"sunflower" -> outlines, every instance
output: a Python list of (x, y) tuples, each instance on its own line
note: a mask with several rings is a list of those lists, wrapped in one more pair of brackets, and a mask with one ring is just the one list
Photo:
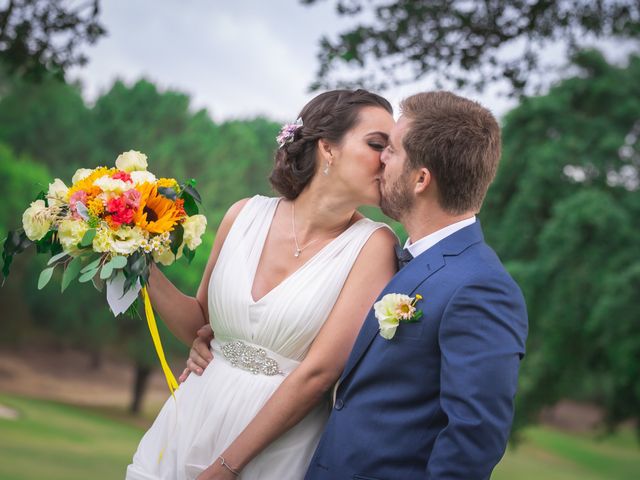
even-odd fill
[(184, 210), (173, 201), (157, 193), (157, 185), (145, 182), (136, 186), (136, 189), (140, 191), (141, 195), (139, 209), (135, 212), (133, 220), (136, 225), (150, 233), (159, 234), (173, 230), (175, 224), (181, 220), (184, 216)]

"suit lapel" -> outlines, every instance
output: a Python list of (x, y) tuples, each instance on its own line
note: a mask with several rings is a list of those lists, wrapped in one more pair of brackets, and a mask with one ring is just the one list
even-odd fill
[[(429, 277), (445, 266), (445, 255), (457, 255), (473, 244), (483, 241), (483, 237), (479, 220), (473, 224), (454, 233), (418, 256), (410, 262), (394, 276), (379, 296), (377, 300), (389, 293), (400, 293), (412, 295), (415, 289)], [(379, 326), (372, 307), (357, 338), (339, 382), (346, 378), (359, 361), (379, 332)]]
[[(444, 266), (444, 261), (441, 252), (435, 247), (415, 258), (394, 276), (379, 296), (377, 300), (379, 300), (385, 295), (389, 293), (401, 293), (410, 295), (418, 285)], [(347, 376), (351, 370), (358, 362), (378, 333), (379, 326), (372, 307), (357, 338), (344, 370), (341, 380)]]

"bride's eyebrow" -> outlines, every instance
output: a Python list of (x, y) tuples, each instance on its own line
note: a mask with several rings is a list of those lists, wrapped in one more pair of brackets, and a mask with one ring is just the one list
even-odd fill
[(374, 131), (376, 132), (371, 132), (366, 135), (365, 137), (368, 137), (379, 136), (383, 138), (385, 142), (389, 140), (389, 136), (387, 133), (379, 131)]

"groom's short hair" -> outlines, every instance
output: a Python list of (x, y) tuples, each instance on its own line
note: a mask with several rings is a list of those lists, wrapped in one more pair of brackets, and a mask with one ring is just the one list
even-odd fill
[(495, 176), (501, 152), (500, 127), (491, 112), (476, 102), (445, 91), (436, 91), (416, 94), (405, 99), (400, 103), (401, 113), (411, 121), (403, 140), (403, 146), (407, 154), (409, 167), (414, 168), (426, 167), (434, 178), (437, 186), (440, 205), (447, 213), (459, 214), (471, 211), (479, 211), (489, 186)]

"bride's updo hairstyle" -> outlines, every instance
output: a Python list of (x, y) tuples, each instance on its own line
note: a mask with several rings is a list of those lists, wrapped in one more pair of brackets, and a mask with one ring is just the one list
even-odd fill
[(359, 111), (365, 107), (380, 107), (392, 114), (392, 108), (389, 102), (381, 96), (362, 89), (354, 90), (334, 90), (323, 93), (315, 97), (304, 106), (299, 115), (304, 125), (296, 129), (291, 140), (277, 149), (274, 166), (269, 178), (274, 189), (286, 198), (292, 200), (298, 196), (308, 184), (316, 173), (316, 151), (319, 138), (334, 144), (340, 144), (346, 133), (357, 125)]

